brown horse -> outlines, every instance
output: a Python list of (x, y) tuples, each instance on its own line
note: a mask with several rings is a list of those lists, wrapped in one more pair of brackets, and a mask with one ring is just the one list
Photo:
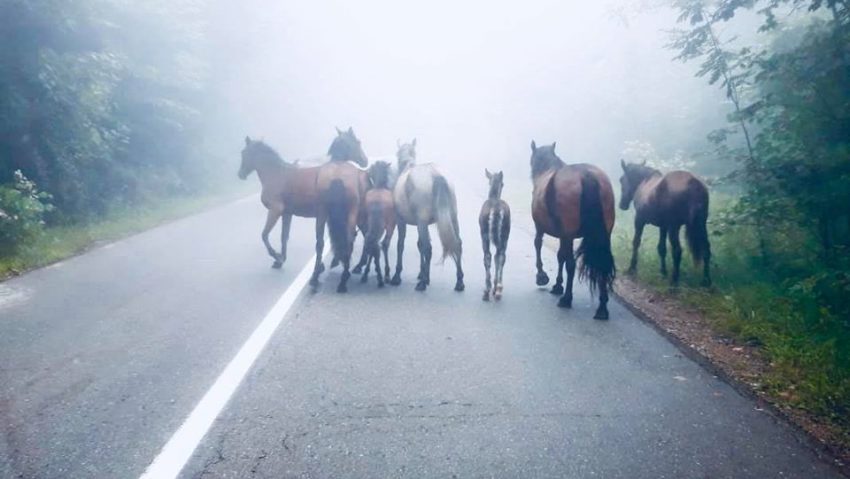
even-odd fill
[(621, 160), (624, 175), (620, 178), (621, 186), (620, 209), (627, 210), (633, 200), (635, 208), (635, 232), (629, 273), (633, 275), (637, 271), (638, 252), (644, 227), (647, 223), (659, 227), (660, 231), (658, 249), (661, 265), (661, 274), (666, 277), (666, 240), (668, 236), (672, 248), (673, 264), (672, 285), (679, 282), (682, 251), (679, 235), (682, 226), (686, 226), (686, 238), (695, 263), (703, 265), (703, 286), (710, 286), (711, 282), (709, 267), (711, 252), (706, 226), (709, 206), (709, 194), (706, 185), (693, 174), (683, 171), (674, 171), (663, 175), (657, 170), (641, 164), (628, 164)]
[(316, 181), (316, 188), (319, 198), (316, 220), (316, 261), (310, 283), (314, 289), (319, 285), (319, 275), (324, 271), (323, 260), (325, 225), (327, 224), (335, 260), (341, 261), (343, 268), (343, 272), (337, 289), (339, 293), (347, 292), (347, 283), (350, 276), (350, 262), (356, 230), (361, 214), (361, 205), (368, 186), (368, 177), (355, 164), (365, 167), (368, 161), (359, 141), (351, 128), (344, 132), (337, 129), (338, 134), (329, 148), (330, 161), (319, 168)]
[[(287, 163), (270, 147), (262, 141), (255, 141), (246, 136), (238, 177), (244, 180), (251, 172), (256, 171), (262, 187), (261, 200), (268, 211), (265, 225), (261, 237), (269, 255), (274, 259), (273, 268), (281, 268), (287, 257), (287, 246), (292, 216), (307, 217), (312, 218), (316, 216), (318, 207), (318, 194), (316, 190), (316, 181), (320, 167), (298, 168), (293, 164)], [(276, 252), (267, 238), (279, 219), (282, 218), (281, 239), (281, 253)]]
[[(503, 284), (503, 272), (506, 259), (506, 250), (511, 228), (511, 214), (509, 206), (501, 197), (503, 186), (503, 172), (492, 173), (485, 168), (485, 174), (489, 183), (489, 191), (488, 198), (482, 206), (479, 216), (480, 233), (483, 247), (485, 272), (486, 276), (483, 300), (489, 301), (491, 293), (494, 299), (498, 301), (502, 298)], [(495, 258), (496, 262), (493, 280), (491, 282), (491, 264), (492, 258), (490, 250), (491, 242), (495, 248)]]
[[(559, 307), (571, 308), (572, 304), (572, 290), (577, 258), (581, 260), (579, 276), (589, 281), (592, 294), (598, 288), (600, 303), (594, 319), (608, 319), (609, 315), (607, 308), (608, 292), (615, 276), (615, 268), (610, 239), (615, 219), (615, 205), (613, 191), (608, 177), (597, 167), (587, 164), (566, 165), (555, 153), (555, 145), (538, 147), (533, 140), (531, 162), (533, 187), (532, 214), (536, 231), (534, 245), (536, 250), (537, 284), (542, 287), (550, 281), (542, 267), (541, 252), (543, 234), (561, 239), (558, 254), (558, 274), (556, 283), (551, 292), (555, 294), (563, 294), (558, 303)], [(573, 254), (573, 241), (577, 238), (583, 238), (577, 253)], [(568, 273), (567, 286), (564, 290), (562, 271), (565, 265)]]
[[(392, 192), (389, 185), (390, 177), (390, 163), (382, 161), (377, 161), (369, 169), (369, 175), (371, 186), (365, 195), (366, 225), (364, 246), (365, 266), (361, 282), (367, 282), (371, 262), (374, 261), (376, 272), (378, 287), (383, 287), (385, 279), (389, 281), (390, 271), (388, 253), (389, 246), (396, 227), (396, 214)], [(380, 262), (382, 250), (384, 257), (384, 271), (382, 272)]]

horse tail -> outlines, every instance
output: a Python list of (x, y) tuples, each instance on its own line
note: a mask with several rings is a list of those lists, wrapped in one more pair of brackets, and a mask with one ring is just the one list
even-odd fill
[(439, 235), (443, 249), (443, 262), (450, 255), (457, 261), (459, 261), (462, 253), (462, 243), (459, 233), (455, 198), (446, 180), (443, 176), (436, 176), (433, 181), (433, 194), (436, 220)]
[(603, 210), (598, 179), (589, 172), (583, 172), (581, 182), (582, 191), (581, 196), (580, 212), (581, 230), (583, 238), (576, 255), (581, 261), (579, 269), (579, 278), (589, 280), (592, 295), (600, 284), (610, 289), (616, 274), (616, 270), (611, 248), (610, 236), (607, 230)]
[(378, 248), (378, 243), (385, 230), (384, 217), (384, 211), (381, 203), (377, 201), (370, 203), (367, 207), (367, 231), (365, 237), (366, 250), (370, 255), (375, 254)]
[(344, 260), (350, 256), (350, 247), (348, 219), (349, 215), (350, 203), (343, 181), (339, 179), (333, 179), (325, 196), (325, 205), (327, 209), (329, 234), (332, 248), (335, 259)]
[(691, 190), (688, 216), (688, 220), (686, 224), (686, 237), (689, 249), (696, 265), (700, 265), (704, 261), (709, 260), (710, 254), (710, 246), (707, 229), (707, 222), (709, 206), (709, 198), (708, 193), (703, 184), (693, 179), (689, 187)]

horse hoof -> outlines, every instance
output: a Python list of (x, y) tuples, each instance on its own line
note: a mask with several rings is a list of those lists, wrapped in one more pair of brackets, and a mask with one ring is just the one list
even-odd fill
[(556, 295), (562, 295), (564, 292), (564, 288), (562, 284), (557, 284), (555, 285), (554, 285), (550, 292), (551, 294)]
[(458, 292), (462, 292), (465, 290), (465, 286), (464, 283), (460, 282), (458, 282), (455, 287), (454, 290), (454, 291)]
[(347, 286), (343, 284), (340, 284), (337, 289), (337, 293), (343, 294), (348, 292)]
[(332, 269), (336, 267), (340, 264), (340, 260), (335, 257), (332, 260), (330, 267)]
[(502, 297), (502, 292), (500, 291), (498, 291), (494, 293), (493, 296), (496, 301), (500, 301)]
[(319, 281), (317, 277), (315, 277), (310, 279), (309, 284), (312, 288), (317, 288), (319, 285)]
[(361, 265), (357, 265), (352, 271), (353, 274), (361, 274), (363, 269)]
[(394, 275), (396, 276), (393, 276), (389, 283), (393, 286), (399, 286), (401, 283), (401, 279), (399, 275)]
[(548, 284), (550, 280), (548, 276), (545, 272), (542, 272), (537, 274), (536, 280), (536, 284), (539, 286), (544, 286)]
[(274, 269), (281, 269), (283, 265), (284, 264), (280, 261), (275, 261), (272, 265), (271, 267)]
[(608, 320), (609, 318), (609, 314), (607, 310), (608, 309), (599, 309), (594, 316), (594, 319), (599, 320)]
[(706, 279), (701, 282), (701, 286), (704, 288), (709, 288), (712, 286), (712, 282), (710, 279)]
[[(635, 267), (631, 267), (627, 270), (626, 274), (629, 276), (635, 276), (637, 272), (637, 270)], [(667, 273), (662, 272), (662, 276), (663, 275)]]
[(324, 272), (325, 271), (325, 267), (323, 263), (320, 263), (318, 269), (318, 274), (320, 274)]
[(363, 284), (367, 283), (368, 279), (368, 276), (364, 275), (363, 275), (360, 280), (361, 284)]
[(383, 281), (379, 281), (377, 285), (379, 289), (380, 288), (384, 288), (385, 284)]
[(420, 291), (421, 292), (426, 290), (427, 286), (426, 282), (422, 281), (419, 281), (416, 286), (415, 289), (416, 291)]
[(572, 297), (563, 296), (559, 299), (558, 303), (558, 307), (562, 308), (569, 309), (572, 307)]
[(486, 302), (489, 302), (490, 298), (489, 291), (485, 291), (483, 295), (482, 300)]

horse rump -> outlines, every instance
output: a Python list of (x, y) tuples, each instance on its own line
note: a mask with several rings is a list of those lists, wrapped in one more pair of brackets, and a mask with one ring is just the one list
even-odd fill
[(591, 293), (594, 294), (599, 284), (603, 285), (610, 290), (616, 275), (616, 270), (611, 248), (610, 236), (606, 227), (601, 198), (599, 181), (590, 172), (583, 172), (581, 182), (582, 190), (581, 194), (580, 215), (582, 240), (575, 257), (580, 261), (579, 268), (579, 278), (589, 280)]

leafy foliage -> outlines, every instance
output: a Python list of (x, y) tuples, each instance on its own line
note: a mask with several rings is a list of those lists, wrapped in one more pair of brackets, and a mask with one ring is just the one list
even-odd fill
[(50, 211), (52, 207), (49, 194), (38, 191), (34, 183), (26, 178), (20, 171), (16, 171), (13, 178), (13, 182), (7, 185), (0, 185), (0, 250), (13, 251), (20, 245), (33, 239), (41, 233), (44, 224), (43, 220), (44, 214)]
[(203, 2), (192, 0), (133, 2), (122, 0), (89, 0), (70, 2), (58, 0), (6, 0), (0, 4), (0, 41), (4, 46), (0, 51), (0, 182), (9, 182), (17, 169), (53, 196), (56, 209), (48, 218), (52, 222), (77, 221), (97, 216), (118, 205), (131, 203), (153, 196), (189, 191), (201, 186), (206, 168), (201, 141), (205, 83), (204, 40), (199, 21)]

